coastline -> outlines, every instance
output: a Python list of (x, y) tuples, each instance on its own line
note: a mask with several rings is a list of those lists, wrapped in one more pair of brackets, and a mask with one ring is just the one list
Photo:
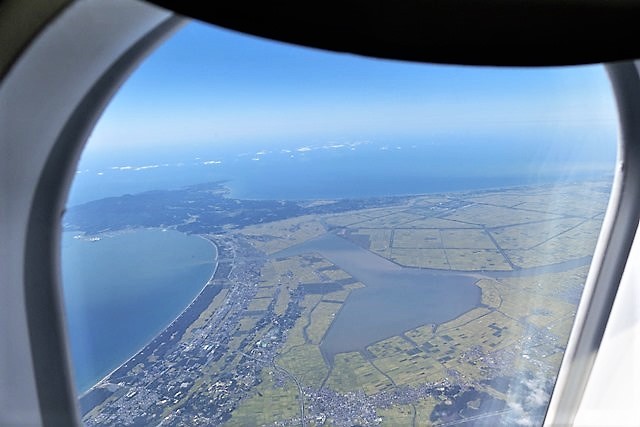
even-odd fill
[[(160, 336), (173, 326), (186, 313), (203, 294), (206, 289), (213, 281), (219, 266), (218, 255), (219, 257), (219, 250), (216, 244), (211, 240), (202, 235), (194, 235), (210, 243), (214, 247), (215, 255), (214, 267), (210, 276), (204, 283), (201, 289), (183, 310), (156, 334), (152, 337), (142, 346), (133, 353), (125, 360), (105, 375), (97, 382), (89, 388), (83, 391), (77, 390), (79, 400), (87, 396), (93, 391), (106, 383), (112, 375), (132, 361), (142, 353), (151, 344)], [(169, 228), (148, 227), (149, 230), (158, 230), (163, 231), (169, 229), (174, 229), (173, 227)], [(130, 228), (128, 231), (134, 230)]]
[[(176, 324), (182, 317), (186, 313), (191, 309), (198, 298), (200, 298), (211, 283), (219, 267), (219, 248), (212, 240), (206, 237), (206, 234), (194, 234), (189, 235), (197, 236), (209, 242), (214, 247), (215, 253), (215, 264), (211, 276), (204, 283), (200, 290), (183, 310), (157, 333), (134, 352), (121, 363), (105, 375), (100, 378), (97, 382), (87, 389), (78, 394), (79, 398), (87, 396), (90, 392), (103, 385), (119, 370), (123, 368), (143, 353), (145, 349), (170, 328)], [(486, 188), (479, 190), (462, 190), (450, 192), (414, 194), (396, 197), (415, 197), (441, 195), (459, 195), (470, 192), (480, 193), (495, 191), (505, 191), (523, 189), (534, 187), (543, 187), (552, 186), (558, 183), (539, 183), (493, 188)], [(145, 227), (146, 229), (163, 231), (170, 230), (180, 231), (174, 226), (168, 227)], [(105, 234), (117, 234), (130, 232), (140, 228), (130, 228), (114, 231), (106, 231)], [(471, 273), (474, 271), (458, 271), (461, 273)], [(512, 272), (505, 272), (504, 275), (515, 274)], [(224, 185), (224, 189), (229, 189), (228, 185)], [(522, 275), (522, 270), (517, 274)], [(442, 270), (434, 270), (438, 273)], [(188, 233), (181, 232), (183, 235)]]
[(477, 193), (504, 191), (511, 191), (536, 187), (551, 187), (564, 184), (590, 182), (597, 182), (603, 180), (612, 181), (613, 173), (605, 172), (600, 176), (559, 176), (540, 177), (527, 181), (496, 185), (483, 185), (475, 187), (458, 188), (447, 190), (410, 191), (406, 192), (380, 193), (371, 194), (363, 196), (341, 195), (310, 195), (306, 197), (256, 197), (247, 194), (240, 189), (233, 187), (233, 180), (229, 180), (225, 181), (224, 188), (229, 191), (224, 196), (233, 199), (258, 202), (263, 201), (279, 200), (291, 202), (330, 201), (370, 199), (393, 197), (419, 197), (450, 196), (463, 195), (470, 192)]

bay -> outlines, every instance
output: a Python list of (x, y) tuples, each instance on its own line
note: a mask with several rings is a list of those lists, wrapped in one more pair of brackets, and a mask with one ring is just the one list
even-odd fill
[(82, 393), (134, 354), (180, 314), (198, 294), (214, 272), (217, 252), (213, 244), (197, 236), (189, 236), (173, 230), (140, 229), (92, 238), (73, 238), (78, 234), (62, 233), (62, 280), (68, 330), (77, 391)]

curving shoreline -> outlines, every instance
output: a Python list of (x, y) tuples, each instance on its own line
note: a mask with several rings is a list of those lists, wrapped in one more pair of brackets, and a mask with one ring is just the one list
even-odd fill
[[(155, 335), (134, 352), (125, 360), (98, 380), (95, 384), (80, 393), (76, 392), (82, 407), (82, 399), (84, 399), (90, 394), (104, 385), (119, 371), (127, 367), (128, 364), (135, 361), (147, 351), (149, 347), (157, 341), (171, 329), (176, 327), (179, 322), (190, 314), (195, 314), (190, 312), (195, 308), (195, 304), (199, 302), (214, 285), (212, 284), (219, 267), (219, 249), (215, 242), (208, 238), (202, 235), (194, 235), (191, 236), (196, 236), (210, 243), (214, 249), (214, 266), (211, 274), (199, 291), (184, 309)], [(147, 229), (154, 230), (164, 230), (153, 227)], [(199, 310), (198, 316), (203, 311)], [(216, 292), (211, 298), (215, 297)]]

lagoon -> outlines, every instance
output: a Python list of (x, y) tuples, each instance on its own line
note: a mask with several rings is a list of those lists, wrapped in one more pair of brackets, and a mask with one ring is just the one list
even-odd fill
[(378, 341), (398, 335), (408, 330), (427, 324), (439, 324), (452, 320), (479, 305), (481, 301), (481, 289), (474, 284), (478, 277), (454, 272), (409, 268), (398, 265), (332, 233), (327, 234), (276, 253), (273, 257), (286, 257), (308, 253), (318, 253), (364, 284), (364, 287), (352, 291), (322, 340), (320, 347), (324, 357), (331, 363), (337, 353), (358, 351), (365, 352), (366, 347)]

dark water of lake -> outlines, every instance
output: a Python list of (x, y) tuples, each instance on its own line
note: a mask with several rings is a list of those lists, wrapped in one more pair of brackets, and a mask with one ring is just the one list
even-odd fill
[(339, 353), (363, 350), (371, 344), (426, 324), (440, 324), (453, 319), (478, 306), (481, 300), (481, 289), (474, 284), (477, 278), (459, 273), (405, 268), (360, 247), (336, 235), (330, 233), (276, 253), (273, 257), (284, 257), (310, 253), (318, 253), (363, 283), (365, 287), (353, 290), (327, 332), (320, 346), (325, 357), (330, 361)]

